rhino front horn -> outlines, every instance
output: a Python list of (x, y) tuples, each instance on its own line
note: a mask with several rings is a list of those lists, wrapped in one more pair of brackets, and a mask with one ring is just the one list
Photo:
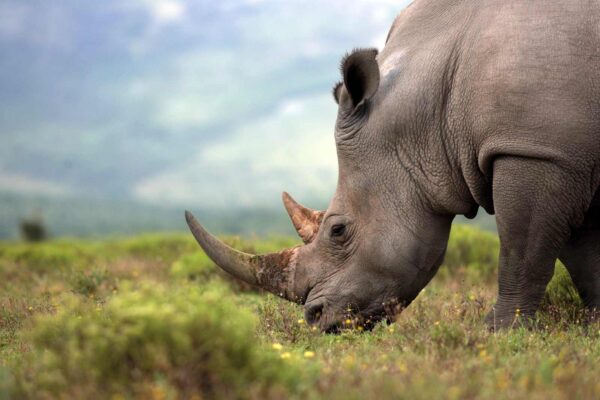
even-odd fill
[(325, 213), (324, 211), (313, 210), (303, 206), (295, 201), (287, 192), (282, 192), (282, 199), (287, 212), (290, 217), (297, 232), (303, 241), (307, 244), (313, 241), (317, 234)]
[(303, 302), (302, 298), (294, 293), (294, 278), (296, 267), (296, 261), (298, 248), (287, 249), (280, 252), (262, 255), (253, 255), (238, 251), (228, 246), (205, 230), (190, 212), (186, 210), (185, 215), (188, 226), (196, 240), (208, 256), (221, 268), (235, 277), (247, 283), (258, 286), (288, 300), (296, 302)]

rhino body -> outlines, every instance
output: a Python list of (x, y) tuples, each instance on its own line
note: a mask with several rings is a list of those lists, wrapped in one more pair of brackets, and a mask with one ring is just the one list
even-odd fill
[(564, 262), (587, 308), (600, 310), (600, 5), (597, 1), (519, 0), (417, 0), (395, 19), (383, 50), (357, 49), (342, 60), (342, 81), (333, 90), (339, 106), (335, 135), (339, 166), (337, 190), (326, 212), (305, 209), (284, 193), (286, 207), (306, 245), (275, 254), (255, 256), (234, 252), (209, 235), (189, 213), (187, 221), (202, 247), (220, 266), (239, 277), (305, 306), (307, 322), (317, 324), (325, 331), (336, 331), (350, 314), (354, 320), (368, 327), (381, 318), (392, 319), (397, 310), (408, 305), (437, 272), (445, 253), (451, 222), (456, 215), (475, 216), (479, 207), (496, 216), (501, 243), (498, 300), (486, 319), (492, 329), (512, 325), (516, 314), (531, 318), (538, 308), (558, 258)]

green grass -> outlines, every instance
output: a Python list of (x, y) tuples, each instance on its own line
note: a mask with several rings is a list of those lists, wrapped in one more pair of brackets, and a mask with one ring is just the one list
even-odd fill
[[(375, 399), (493, 398), (497, 399), (600, 398), (600, 324), (585, 324), (580, 301), (563, 266), (558, 265), (533, 331), (521, 328), (495, 333), (488, 332), (482, 319), (493, 303), (496, 290), (498, 239), (492, 234), (463, 226), (453, 227), (446, 262), (434, 280), (400, 316), (395, 324), (380, 324), (370, 333), (350, 329), (339, 335), (323, 335), (305, 324), (301, 307), (258, 292), (222, 273), (197, 247), (190, 235), (148, 235), (130, 238), (95, 240), (64, 239), (38, 244), (0, 242), (0, 399), (109, 398), (141, 399), (212, 398), (280, 399), (285, 398)], [(233, 237), (224, 240), (244, 251), (271, 252), (298, 243), (297, 239), (281, 238), (244, 240)]]

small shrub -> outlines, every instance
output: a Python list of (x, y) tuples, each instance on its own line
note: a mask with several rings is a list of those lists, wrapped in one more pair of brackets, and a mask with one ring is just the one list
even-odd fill
[(183, 397), (256, 398), (266, 395), (284, 397), (300, 390), (299, 382), (307, 377), (300, 368), (283, 360), (273, 351), (258, 347), (254, 334), (255, 322), (252, 314), (227, 298), (228, 291), (221, 285), (211, 285), (210, 289), (189, 285), (167, 289), (161, 286), (147, 284), (134, 291), (127, 290), (113, 297), (101, 309), (74, 300), (55, 315), (38, 319), (31, 335), (33, 349), (27, 361), (19, 366), (15, 375), (14, 395), (19, 398), (104, 398), (118, 394), (127, 397), (147, 398), (158, 390), (164, 393), (178, 393)]
[(216, 267), (204, 252), (200, 251), (193, 253), (184, 255), (172, 264), (170, 271), (171, 276), (175, 278), (185, 279), (197, 281), (204, 283), (216, 275)]
[(467, 269), (467, 274), (472, 276), (475, 279), (482, 279), (488, 281), (496, 276), (497, 270), (499, 251), (499, 241), (497, 235), (490, 232), (486, 232), (474, 227), (462, 225), (453, 225), (443, 266), (444, 265), (450, 272), (462, 268)]
[(26, 317), (27, 311), (27, 307), (25, 306), (23, 301), (17, 301), (13, 299), (7, 298), (5, 299), (0, 299), (0, 349), (8, 345), (13, 341), (17, 331), (20, 329), (23, 321)]
[(60, 246), (49, 242), (37, 245), (27, 245), (15, 246), (5, 252), (4, 257), (6, 260), (16, 263), (20, 267), (36, 273), (42, 273), (53, 272), (65, 269), (69, 269), (82, 260), (75, 247)]
[(7, 368), (1, 365), (0, 366), (0, 399), (9, 399), (10, 397), (10, 389), (12, 385), (11, 378), (11, 377)]
[(574, 306), (580, 308), (583, 306), (582, 302), (577, 290), (572, 281), (570, 275), (567, 270), (561, 263), (557, 263), (553, 277), (547, 287), (545, 301), (545, 303), (561, 307), (572, 307)]
[(302, 339), (309, 331), (303, 316), (302, 309), (296, 305), (283, 300), (271, 295), (266, 295), (259, 304), (257, 309), (260, 320), (259, 327), (259, 335), (267, 337), (272, 341), (283, 341), (295, 343)]
[(74, 292), (83, 295), (88, 296), (96, 293), (102, 284), (108, 279), (108, 275), (106, 269), (94, 268), (88, 271), (75, 271), (67, 277), (69, 279)]
[(40, 242), (46, 240), (48, 236), (48, 234), (43, 218), (39, 215), (38, 215), (32, 217), (21, 219), (19, 226), (22, 239), (27, 242)]
[(555, 269), (554, 275), (547, 287), (541, 310), (545, 312), (540, 315), (542, 324), (547, 325), (551, 321), (555, 323), (567, 324), (571, 322), (582, 322), (587, 319), (586, 312), (583, 306), (583, 303), (574, 284), (567, 270), (561, 263), (557, 263)]
[(264, 253), (277, 252), (287, 248), (291, 248), (300, 245), (301, 243), (299, 239), (291, 237), (281, 237), (278, 236), (267, 239), (269, 240), (257, 240), (253, 241), (254, 248), (256, 253), (260, 254)]
[[(244, 282), (234, 277), (216, 266), (208, 256), (201, 250), (194, 253), (184, 255), (172, 264), (170, 271), (171, 277), (178, 279), (187, 279), (191, 281), (196, 281), (203, 284), (214, 278), (221, 279), (231, 284), (232, 288), (239, 292), (262, 292), (259, 288)], [(237, 239), (232, 246), (243, 249), (243, 251), (251, 252), (254, 250), (243, 244)], [(230, 243), (233, 240), (228, 239)]]
[(124, 240), (115, 241), (113, 244), (114, 249), (113, 251), (136, 258), (159, 261), (169, 264), (173, 262), (183, 254), (198, 250), (198, 246), (191, 235), (145, 235)]
[(465, 341), (465, 335), (462, 329), (457, 325), (447, 322), (441, 321), (437, 321), (430, 327), (430, 335), (431, 339), (438, 349), (452, 349), (461, 346)]

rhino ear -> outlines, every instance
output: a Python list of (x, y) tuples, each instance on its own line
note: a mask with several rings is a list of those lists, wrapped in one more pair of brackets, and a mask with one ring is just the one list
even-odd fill
[(358, 49), (343, 58), (341, 66), (344, 86), (349, 96), (340, 96), (339, 103), (351, 103), (352, 109), (371, 98), (376, 92), (379, 86), (380, 78), (379, 67), (376, 58), (378, 51), (375, 49)]
[(339, 81), (334, 86), (332, 90), (332, 93), (335, 101), (339, 106), (340, 102), (341, 94), (344, 84), (343, 86), (343, 82)]

